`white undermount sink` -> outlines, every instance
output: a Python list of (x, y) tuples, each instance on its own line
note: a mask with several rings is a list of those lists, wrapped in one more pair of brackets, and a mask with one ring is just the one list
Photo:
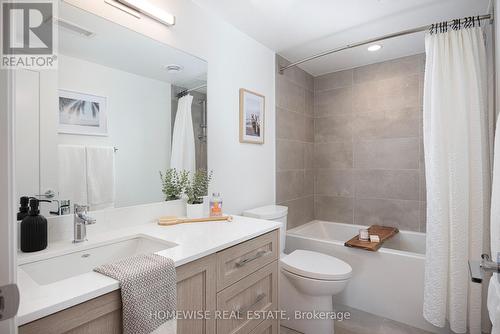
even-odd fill
[(57, 256), (42, 260), (21, 265), (20, 268), (28, 274), (34, 281), (40, 285), (45, 285), (90, 272), (97, 266), (115, 261), (124, 258), (140, 254), (153, 253), (177, 246), (177, 244), (162, 240), (141, 236), (136, 236), (129, 239), (116, 241), (101, 245)]

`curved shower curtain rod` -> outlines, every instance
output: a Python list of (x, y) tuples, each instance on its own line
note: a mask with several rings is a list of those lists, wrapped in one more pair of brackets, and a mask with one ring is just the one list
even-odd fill
[[(405, 35), (419, 32), (429, 30), (437, 25), (432, 23), (431, 25), (427, 25), (390, 34), (375, 38), (370, 39), (360, 42), (333, 49), (326, 51), (320, 53), (300, 60), (292, 63), (286, 66), (281, 67), (279, 71), (280, 74), (283, 74), (285, 70), (306, 62), (328, 55), (356, 47), (368, 44)], [(487, 20), (493, 21), (493, 17), (490, 13), (485, 15), (475, 16), (472, 18), (480, 20), (478, 21)], [(452, 26), (457, 24), (457, 19), (445, 22), (443, 22), (440, 24)], [(469, 17), (461, 19), (469, 21), (470, 19)]]
[(184, 96), (193, 91), (195, 91), (202, 88), (206, 88), (207, 86), (207, 84), (203, 84), (189, 89), (186, 89), (180, 92), (175, 96), (178, 98)]

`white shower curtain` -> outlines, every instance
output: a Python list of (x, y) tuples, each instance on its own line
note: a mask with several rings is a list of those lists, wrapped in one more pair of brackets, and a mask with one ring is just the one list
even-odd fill
[(489, 171), (486, 121), (487, 103), (486, 50), (481, 28), (475, 27), (442, 33), (426, 35), (426, 60), (424, 94), (424, 143), (427, 196), (427, 226), (425, 279), (423, 315), (434, 326), (443, 327), (449, 322), (450, 329), (456, 333), (465, 333), (468, 329), (471, 334), (481, 334), (481, 285), (470, 282), (467, 259), (479, 259), (482, 252), (484, 227), (488, 220), (488, 193)]
[(174, 125), (172, 141), (171, 164), (171, 168), (177, 169), (178, 171), (183, 170), (194, 172), (196, 168), (195, 153), (195, 143), (191, 110), (193, 96), (189, 95), (181, 97), (178, 101), (178, 106)]

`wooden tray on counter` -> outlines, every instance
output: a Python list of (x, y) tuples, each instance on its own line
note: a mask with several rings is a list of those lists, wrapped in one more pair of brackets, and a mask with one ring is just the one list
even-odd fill
[(378, 235), (381, 242), (375, 242), (365, 241), (359, 240), (359, 235), (357, 235), (348, 241), (343, 244), (347, 247), (359, 248), (370, 251), (376, 251), (382, 246), (384, 242), (398, 233), (400, 231), (394, 227), (390, 227), (375, 225), (371, 225), (368, 229), (370, 235)]

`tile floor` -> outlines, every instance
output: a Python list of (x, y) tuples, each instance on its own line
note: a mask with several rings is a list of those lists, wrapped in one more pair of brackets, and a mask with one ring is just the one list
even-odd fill
[[(383, 318), (369, 313), (343, 306), (338, 309), (345, 310), (351, 312), (351, 320), (337, 321), (335, 324), (335, 334), (431, 334), (429, 332), (413, 327), (388, 319)], [(298, 332), (281, 326), (280, 331), (281, 334), (302, 334)]]

